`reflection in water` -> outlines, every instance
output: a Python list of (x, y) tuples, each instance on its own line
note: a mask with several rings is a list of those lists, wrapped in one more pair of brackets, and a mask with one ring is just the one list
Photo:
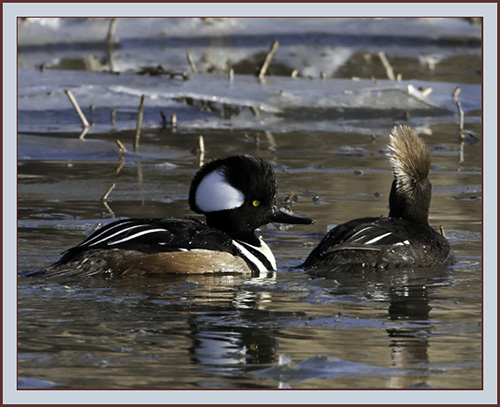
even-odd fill
[[(127, 360), (132, 349), (145, 366), (138, 367), (136, 372), (131, 371), (131, 389), (158, 385), (157, 380), (164, 388), (193, 387), (234, 387), (222, 379), (244, 374), (262, 364), (273, 363), (278, 342), (270, 329), (261, 329), (260, 321), (273, 318), (264, 308), (271, 298), (271, 291), (277, 279), (274, 272), (252, 279), (241, 275), (173, 275), (166, 278), (110, 279), (91, 279), (77, 282), (68, 280), (60, 284), (53, 284), (45, 292), (43, 279), (28, 278), (26, 282), (35, 284), (21, 295), (20, 314), (25, 322), (18, 331), (21, 342), (19, 358), (21, 369), (32, 360), (40, 360), (40, 352), (46, 364), (54, 364), (71, 368), (71, 360), (78, 365), (84, 357), (85, 365), (74, 366), (86, 380), (67, 380), (62, 376), (53, 377), (52, 387), (95, 388), (114, 388), (116, 377), (103, 378), (106, 372), (99, 368), (107, 367), (108, 372), (113, 371)], [(44, 320), (30, 312), (25, 300), (38, 296), (37, 302), (44, 315), (53, 315), (52, 319), (65, 323), (56, 324), (46, 333)], [(164, 365), (163, 374), (155, 377), (143, 375), (143, 382), (134, 378), (143, 369)], [(51, 308), (51, 298), (62, 294), (68, 304), (62, 314), (59, 308)], [(200, 373), (188, 375), (182, 373), (169, 379), (161, 377), (177, 367), (181, 371), (197, 368)], [(36, 387), (43, 380), (29, 380), (21, 375), (19, 386)], [(82, 339), (90, 336), (96, 338), (90, 342), (86, 340), (74, 348)], [(256, 384), (247, 384), (243, 387), (254, 387)], [(41, 372), (35, 368), (36, 376)], [(35, 292), (44, 293), (37, 296)]]
[[(392, 365), (396, 368), (405, 369), (414, 366), (425, 366), (429, 364), (429, 359), (427, 349), (429, 345), (427, 338), (431, 333), (431, 325), (427, 322), (431, 308), (429, 302), (425, 285), (421, 284), (417, 285), (407, 285), (390, 288), (390, 304), (388, 312), (388, 319), (393, 320), (410, 321), (415, 322), (413, 326), (394, 327), (387, 330), (388, 334), (391, 339), (390, 344), (391, 357)], [(409, 376), (396, 376), (392, 377), (388, 385), (392, 388), (405, 388), (413, 386), (417, 383), (424, 383), (428, 377), (427, 369), (422, 369), (422, 373)]]
[[(277, 345), (276, 339), (269, 330), (260, 328), (259, 321), (263, 319), (261, 313), (268, 314), (265, 310), (266, 304), (270, 302), (272, 295), (266, 290), (276, 283), (276, 275), (273, 271), (269, 273), (255, 277), (249, 279), (241, 289), (232, 291), (231, 297), (223, 310), (213, 313), (205, 313), (201, 315), (190, 315), (188, 321), (192, 345), (189, 349), (193, 362), (202, 372), (203, 377), (212, 377), (211, 386), (224, 387), (217, 378), (243, 374), (249, 371), (257, 369), (260, 364), (269, 364), (275, 361)], [(239, 324), (235, 325), (233, 321), (235, 310)], [(228, 318), (229, 326), (224, 325), (224, 318)]]
[[(302, 287), (302, 291), (290, 291), (294, 286), (287, 281), (297, 273), (279, 273), (252, 279), (238, 275), (210, 276), (171, 276), (167, 279), (161, 278), (94, 280), (49, 285), (42, 279), (23, 279), (20, 303), (19, 357), (21, 381), (28, 387), (47, 381), (54, 382), (53, 387), (86, 388), (176, 388), (209, 387), (232, 388), (277, 387), (309, 388), (311, 379), (326, 381), (318, 387), (345, 387), (345, 383), (370, 383), (369, 387), (405, 388), (419, 386), (426, 387), (433, 376), (429, 354), (430, 339), (439, 325), (428, 323), (434, 289), (447, 281), (446, 272), (439, 276), (432, 270), (400, 270), (396, 273), (340, 275), (336, 284), (317, 286), (321, 279), (306, 281), (298, 274), (296, 282)], [(324, 335), (332, 339), (324, 349), (301, 347), (306, 343), (317, 343)], [(75, 369), (78, 375), (69, 379), (49, 367)], [(344, 341), (353, 337), (360, 339), (363, 351), (376, 357), (368, 359), (356, 353), (358, 341)], [(366, 315), (357, 314), (356, 308), (364, 303), (374, 309)], [(283, 338), (301, 352), (289, 353), (289, 348), (283, 348)], [(297, 301), (301, 295), (312, 296), (317, 304)], [(387, 346), (376, 332), (384, 330), (387, 334)], [(289, 301), (295, 294), (298, 307), (293, 308)], [(390, 350), (387, 361), (383, 349)], [(343, 338), (339, 349), (336, 338)], [(39, 312), (29, 311), (36, 305)], [(54, 325), (50, 320), (65, 322)], [(321, 298), (335, 301), (324, 303)], [(379, 312), (385, 306), (385, 316)]]
[[(192, 363), (199, 371), (197, 377), (211, 378), (195, 384), (201, 387), (223, 387), (228, 385), (222, 379), (245, 374), (252, 370), (258, 369), (260, 364), (272, 364), (276, 357), (277, 341), (271, 330), (262, 328), (259, 323), (271, 317), (265, 306), (273, 299), (271, 292), (276, 282), (276, 273), (270, 272), (249, 278), (241, 275), (205, 276), (207, 275), (176, 276), (176, 280), (187, 282), (191, 285), (188, 293), (190, 302), (187, 323), (188, 330), (185, 334), (192, 344), (187, 348)], [(157, 302), (155, 297), (148, 297), (142, 302), (145, 307), (152, 302)], [(159, 311), (171, 312), (171, 304), (165, 304), (165, 310), (160, 307)], [(248, 384), (244, 387), (254, 387)]]
[[(432, 334), (432, 326), (428, 321), (430, 312), (432, 308), (429, 303), (427, 286), (431, 286), (438, 281), (442, 284), (446, 279), (446, 268), (418, 268), (416, 269), (391, 269), (381, 272), (360, 270), (356, 272), (342, 272), (336, 273), (335, 278), (339, 285), (336, 291), (342, 295), (363, 296), (382, 302), (388, 302), (387, 319), (394, 323), (386, 330), (390, 339), (389, 343), (391, 366), (396, 370), (387, 383), (388, 388), (405, 388), (425, 383), (428, 373), (426, 367), (429, 362), (427, 349), (429, 345), (427, 338)], [(402, 375), (397, 371), (411, 371), (411, 373)]]
[(202, 377), (211, 377), (214, 385), (218, 387), (224, 387), (223, 383), (217, 378), (235, 375), (242, 375), (259, 368), (259, 365), (274, 363), (276, 359), (277, 343), (276, 339), (268, 329), (261, 329), (256, 326), (246, 328), (242, 327), (207, 326), (196, 317), (191, 317), (189, 321), (193, 338), (193, 346), (189, 349), (192, 356), (192, 361), (202, 372)]
[(389, 319), (394, 320), (400, 319), (411, 320), (427, 320), (430, 308), (425, 285), (408, 285), (406, 286), (390, 287), (389, 295), (390, 299), (389, 314)]

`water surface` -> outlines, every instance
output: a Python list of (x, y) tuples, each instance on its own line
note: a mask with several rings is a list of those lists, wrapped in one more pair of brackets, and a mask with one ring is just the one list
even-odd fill
[[(302, 35), (291, 35), (290, 20), (214, 20), (118, 20), (119, 43), (114, 49), (114, 69), (124, 74), (70, 70), (60, 61), (86, 58), (91, 53), (105, 59), (103, 40), (109, 20), (69, 20), (54, 22), (55, 28), (28, 20), (20, 23), (18, 125), (18, 380), (19, 388), (111, 389), (276, 388), (330, 389), (345, 388), (482, 388), (482, 153), (480, 28), (464, 20), (427, 20), (407, 20), (405, 37), (401, 20), (302, 20), (293, 28)], [(249, 154), (266, 158), (276, 171), (279, 187), (278, 202), (316, 221), (310, 226), (267, 225), (259, 231), (276, 255), (278, 271), (255, 279), (237, 275), (55, 281), (24, 275), (57, 260), (63, 250), (79, 243), (99, 225), (124, 217), (192, 216), (187, 203), (190, 182), (200, 163), (197, 138), (202, 134), (206, 148), (203, 161), (234, 154)], [(313, 278), (297, 267), (332, 226), (357, 217), (386, 215), (392, 175), (386, 155), (388, 135), (394, 123), (407, 122), (417, 130), (431, 150), (433, 195), (429, 222), (436, 228), (442, 225), (455, 251), (458, 263), (444, 269), (412, 269), (341, 276), (337, 279)], [(264, 55), (273, 39), (281, 41), (274, 68), (263, 83), (245, 70)], [(79, 138), (82, 128), (62, 89), (72, 89), (92, 125), (83, 139)], [(383, 50), (403, 77), (402, 83), (386, 79), (376, 54)], [(141, 94), (147, 95), (140, 149), (134, 153), (135, 123)], [(137, 75), (143, 67), (160, 65), (170, 71), (188, 73), (189, 78)], [(465, 115), (465, 138), (459, 138), (457, 109), (451, 95), (458, 85), (463, 89), (459, 96)], [(210, 59), (222, 66), (229, 58), (235, 67), (234, 79), (210, 67)], [(186, 48), (196, 55), (200, 73), (193, 76), (185, 58)], [(161, 118), (176, 112), (179, 123), (175, 128)], [(112, 184), (116, 184), (105, 204), (100, 199)], [(419, 94), (418, 87), (434, 89), (428, 97)], [(115, 139), (124, 143), (128, 152), (119, 152)], [(292, 67), (302, 74), (290, 79)], [(264, 34), (254, 36), (256, 25)], [(197, 28), (207, 35), (194, 36)]]

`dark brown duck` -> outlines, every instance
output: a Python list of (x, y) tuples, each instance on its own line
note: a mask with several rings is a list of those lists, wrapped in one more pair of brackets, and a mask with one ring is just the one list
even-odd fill
[(452, 264), (456, 261), (452, 249), (445, 237), (430, 226), (428, 220), (431, 197), (431, 184), (428, 178), (430, 166), (430, 154), (422, 139), (408, 126), (402, 125), (394, 128), (390, 136), (389, 157), (394, 176), (389, 198), (389, 217), (369, 217), (356, 219), (337, 226), (330, 231), (310, 254), (301, 267), (307, 269), (310, 274), (325, 276), (340, 271), (350, 271), (368, 269), (382, 269), (400, 267), (432, 267)]

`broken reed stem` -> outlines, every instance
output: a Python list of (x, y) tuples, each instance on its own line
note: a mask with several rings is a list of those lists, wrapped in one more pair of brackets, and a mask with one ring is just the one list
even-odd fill
[(458, 101), (456, 103), (459, 114), (459, 129), (461, 133), (462, 133), (464, 125), (464, 113), (461, 107), (461, 105), (460, 101), (456, 100)]
[(113, 38), (115, 30), (116, 30), (117, 20), (116, 18), (111, 18), (106, 38), (106, 52), (109, 65), (110, 72), (115, 72), (114, 62), (113, 55), (113, 47), (114, 43)]
[(119, 165), (114, 173), (119, 174), (123, 167), (124, 167), (125, 163), (125, 159), (123, 156), (123, 151), (121, 150), (120, 149), (118, 153), (119, 161)]
[(266, 73), (270, 63), (276, 52), (279, 44), (278, 41), (273, 41), (269, 51), (266, 56), (264, 61), (259, 71), (258, 76), (259, 79), (263, 78)]
[(116, 121), (116, 111), (117, 110), (113, 109), (111, 111), (111, 125), (115, 125)]
[(460, 94), (461, 90), (461, 88), (459, 87), (457, 87), (452, 94), (452, 97), (455, 102), (458, 101), (458, 95)]
[(464, 142), (462, 134), (461, 135), (460, 147), (459, 152), (459, 163), (463, 163), (464, 161), (464, 150), (465, 142)]
[(251, 107), (250, 105), (250, 109), (255, 117), (259, 117), (260, 116), (260, 112), (258, 108), (256, 106), (252, 105)]
[(110, 21), (106, 40), (108, 45), (112, 44), (113, 40), (114, 33), (116, 29), (117, 21), (117, 19), (116, 18), (112, 18)]
[(134, 152), (137, 153), (139, 145), (140, 136), (144, 110), (145, 98), (145, 97), (144, 93), (141, 97), (141, 99), (138, 116), (137, 121), (136, 131), (134, 145)]
[(113, 183), (108, 189), (104, 195), (102, 196), (101, 200), (102, 202), (106, 202), (108, 197), (112, 191), (116, 186), (117, 185)]
[(465, 146), (463, 130), (464, 124), (464, 113), (459, 100), (458, 97), (461, 91), (461, 87), (457, 87), (452, 94), (452, 97), (456, 104), (458, 110), (459, 118), (459, 134), (460, 142), (459, 159), (459, 163), (463, 163), (464, 161), (464, 146)]
[(234, 69), (232, 68), (230, 68), (228, 72), (228, 78), (230, 82), (233, 82), (234, 78)]
[(422, 96), (428, 97), (426, 96), (430, 95), (433, 91), (433, 88), (432, 87), (428, 87), (426, 88), (421, 90), (421, 92)]
[(174, 111), (171, 115), (170, 122), (171, 127), (174, 128), (177, 126), (177, 117), (175, 112)]
[(381, 50), (378, 54), (379, 57), (381, 61), (384, 66), (387, 75), (390, 80), (396, 80), (396, 78), (394, 74), (394, 72), (384, 52), (382, 51)]
[(459, 127), (460, 133), (462, 133), (464, 125), (464, 113), (459, 100), (458, 97), (461, 91), (461, 87), (457, 87), (454, 91), (452, 95), (452, 97), (455, 102), (457, 106), (459, 117)]
[(264, 133), (267, 139), (268, 145), (268, 150), (271, 151), (275, 151), (276, 149), (276, 143), (274, 135), (269, 131), (267, 129)]
[(199, 148), (200, 153), (204, 153), (205, 152), (204, 139), (202, 135), (201, 134), (198, 138)]
[(108, 42), (107, 46), (107, 50), (106, 52), (109, 64), (109, 68), (110, 72), (115, 72), (114, 60), (113, 55), (112, 47)]
[(118, 146), (123, 152), (127, 152), (127, 150), (125, 146), (123, 144), (119, 139), (115, 139), (115, 142)]
[(78, 104), (78, 103), (70, 90), (64, 90), (65, 95), (66, 94), (73, 106), (81, 121), (84, 128), (88, 128), (89, 124), (86, 118)]
[(89, 128), (88, 127), (84, 127), (81, 134), (80, 133), (79, 139), (84, 140), (84, 138), (87, 133)]
[(204, 139), (202, 135), (201, 134), (198, 138), (198, 147), (199, 153), (198, 160), (198, 164), (200, 168), (202, 167), (204, 162), (205, 148), (204, 143)]
[(193, 74), (197, 74), (198, 72), (198, 71), (194, 62), (194, 61), (191, 56), (189, 52), (186, 52), (186, 56), (190, 66), (191, 70)]
[(111, 208), (106, 201), (104, 201), (102, 202), (105, 207), (109, 213), (111, 217), (111, 218), (115, 218), (116, 216), (114, 212)]

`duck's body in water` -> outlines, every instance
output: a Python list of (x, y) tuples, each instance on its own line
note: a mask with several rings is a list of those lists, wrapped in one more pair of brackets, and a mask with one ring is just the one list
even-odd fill
[(68, 276), (120, 275), (125, 276), (147, 274), (194, 274), (228, 272), (245, 273), (256, 273), (276, 270), (276, 262), (273, 254), (267, 245), (255, 232), (256, 228), (271, 222), (298, 224), (311, 224), (311, 220), (282, 212), (275, 207), (277, 187), (274, 171), (266, 161), (248, 156), (234, 156), (209, 162), (198, 171), (191, 184), (189, 202), (191, 209), (206, 216), (206, 224), (196, 220), (168, 218), (160, 219), (125, 219), (114, 222), (98, 230), (79, 245), (66, 251), (59, 261), (43, 270), (47, 277)]
[(452, 249), (445, 237), (430, 226), (428, 220), (431, 197), (431, 184), (428, 178), (430, 166), (430, 155), (422, 139), (408, 126), (397, 126), (391, 132), (389, 147), (390, 151), (389, 158), (394, 174), (389, 200), (390, 211), (388, 217), (369, 217), (351, 220), (330, 230), (301, 266), (311, 274), (319, 276), (335, 275), (337, 271), (352, 271), (368, 269), (380, 270), (397, 267), (431, 267), (452, 264), (455, 260)]

